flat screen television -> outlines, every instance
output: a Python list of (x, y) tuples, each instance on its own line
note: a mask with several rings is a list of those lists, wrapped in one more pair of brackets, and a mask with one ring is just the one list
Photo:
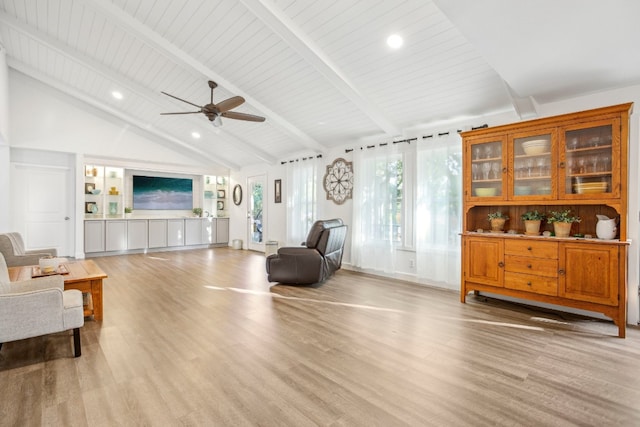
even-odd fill
[(133, 198), (133, 208), (137, 210), (191, 210), (193, 207), (193, 183), (192, 179), (184, 178), (174, 178), (147, 176), (140, 176), (134, 175), (132, 188)]

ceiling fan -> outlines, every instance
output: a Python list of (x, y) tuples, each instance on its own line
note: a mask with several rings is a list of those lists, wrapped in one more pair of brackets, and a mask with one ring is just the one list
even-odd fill
[(235, 96), (215, 104), (213, 101), (213, 91), (218, 85), (213, 81), (207, 81), (211, 91), (210, 103), (203, 106), (200, 106), (191, 102), (187, 101), (165, 92), (160, 92), (173, 98), (199, 108), (199, 111), (182, 112), (160, 113), (163, 115), (186, 114), (191, 114), (202, 113), (211, 121), (214, 126), (221, 126), (220, 116), (232, 119), (257, 122), (262, 122), (266, 119), (260, 116), (249, 114), (231, 111), (234, 108), (239, 106), (245, 102), (244, 98), (240, 96)]

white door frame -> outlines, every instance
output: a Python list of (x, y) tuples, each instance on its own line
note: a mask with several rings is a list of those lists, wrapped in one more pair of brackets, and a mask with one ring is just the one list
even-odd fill
[[(246, 196), (247, 204), (247, 249), (256, 251), (264, 252), (265, 248), (266, 224), (268, 200), (267, 199), (266, 175), (262, 174), (263, 175), (249, 176), (247, 179), (247, 192)], [(253, 190), (254, 184), (260, 184), (262, 187), (262, 194), (261, 227), (260, 240), (257, 233), (254, 226), (253, 197)]]
[(74, 194), (70, 191), (69, 184), (73, 180), (72, 168), (63, 166), (53, 166), (37, 164), (11, 163), (11, 175), (10, 179), (12, 212), (11, 217), (12, 229), (22, 234), (27, 250), (46, 248), (56, 248), (59, 256), (74, 256), (74, 227), (73, 215), (74, 209)]

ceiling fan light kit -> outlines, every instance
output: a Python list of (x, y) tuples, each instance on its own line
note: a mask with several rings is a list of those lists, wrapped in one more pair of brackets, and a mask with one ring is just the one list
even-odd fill
[(241, 105), (246, 101), (242, 96), (235, 96), (227, 99), (216, 104), (213, 101), (213, 91), (218, 85), (213, 81), (207, 81), (210, 88), (210, 103), (203, 106), (198, 105), (165, 92), (160, 92), (166, 95), (180, 101), (199, 108), (199, 111), (179, 112), (161, 113), (161, 115), (194, 114), (203, 113), (212, 123), (213, 127), (218, 127), (222, 126), (221, 116), (222, 117), (238, 120), (257, 122), (264, 122), (266, 118), (251, 114), (229, 111)]

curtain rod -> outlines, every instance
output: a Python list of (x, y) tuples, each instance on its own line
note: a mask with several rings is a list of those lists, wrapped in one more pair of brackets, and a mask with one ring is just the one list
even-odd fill
[[(414, 141), (417, 141), (417, 137), (412, 138), (401, 140), (392, 141), (392, 144), (403, 143), (405, 142), (409, 144)], [(488, 124), (484, 124), (477, 127), (470, 128), (473, 130), (485, 128), (488, 128)], [(423, 141), (425, 139), (434, 138), (434, 133), (429, 135), (423, 135), (422, 137)], [(437, 133), (437, 136), (443, 136), (451, 134), (448, 130), (447, 132), (443, 132)], [(348, 148), (350, 149), (345, 149), (345, 153), (349, 153), (355, 150), (352, 148)], [(366, 146), (367, 149), (373, 148), (377, 145), (373, 144), (375, 145), (370, 145)], [(385, 142), (386, 143), (379, 143), (378, 146), (385, 146), (389, 144)], [(459, 128), (456, 133), (460, 133), (463, 131)], [(361, 151), (364, 147), (360, 147)]]
[[(410, 143), (417, 140), (417, 136), (416, 138), (412, 138), (401, 140), (392, 141), (392, 144), (403, 143)], [(385, 142), (377, 144), (369, 145), (366, 146), (367, 149), (375, 148), (377, 146), (386, 146), (390, 143), (386, 142)], [(350, 149), (345, 149), (345, 153), (349, 153), (355, 150), (352, 148), (348, 148)], [(365, 147), (360, 146), (360, 150), (363, 150)]]
[(314, 156), (303, 157), (300, 159), (294, 159), (286, 161), (281, 161), (281, 165), (283, 165), (289, 163), (297, 162), (301, 160), (303, 161), (315, 158), (322, 158), (322, 154), (319, 154), (314, 157)]

